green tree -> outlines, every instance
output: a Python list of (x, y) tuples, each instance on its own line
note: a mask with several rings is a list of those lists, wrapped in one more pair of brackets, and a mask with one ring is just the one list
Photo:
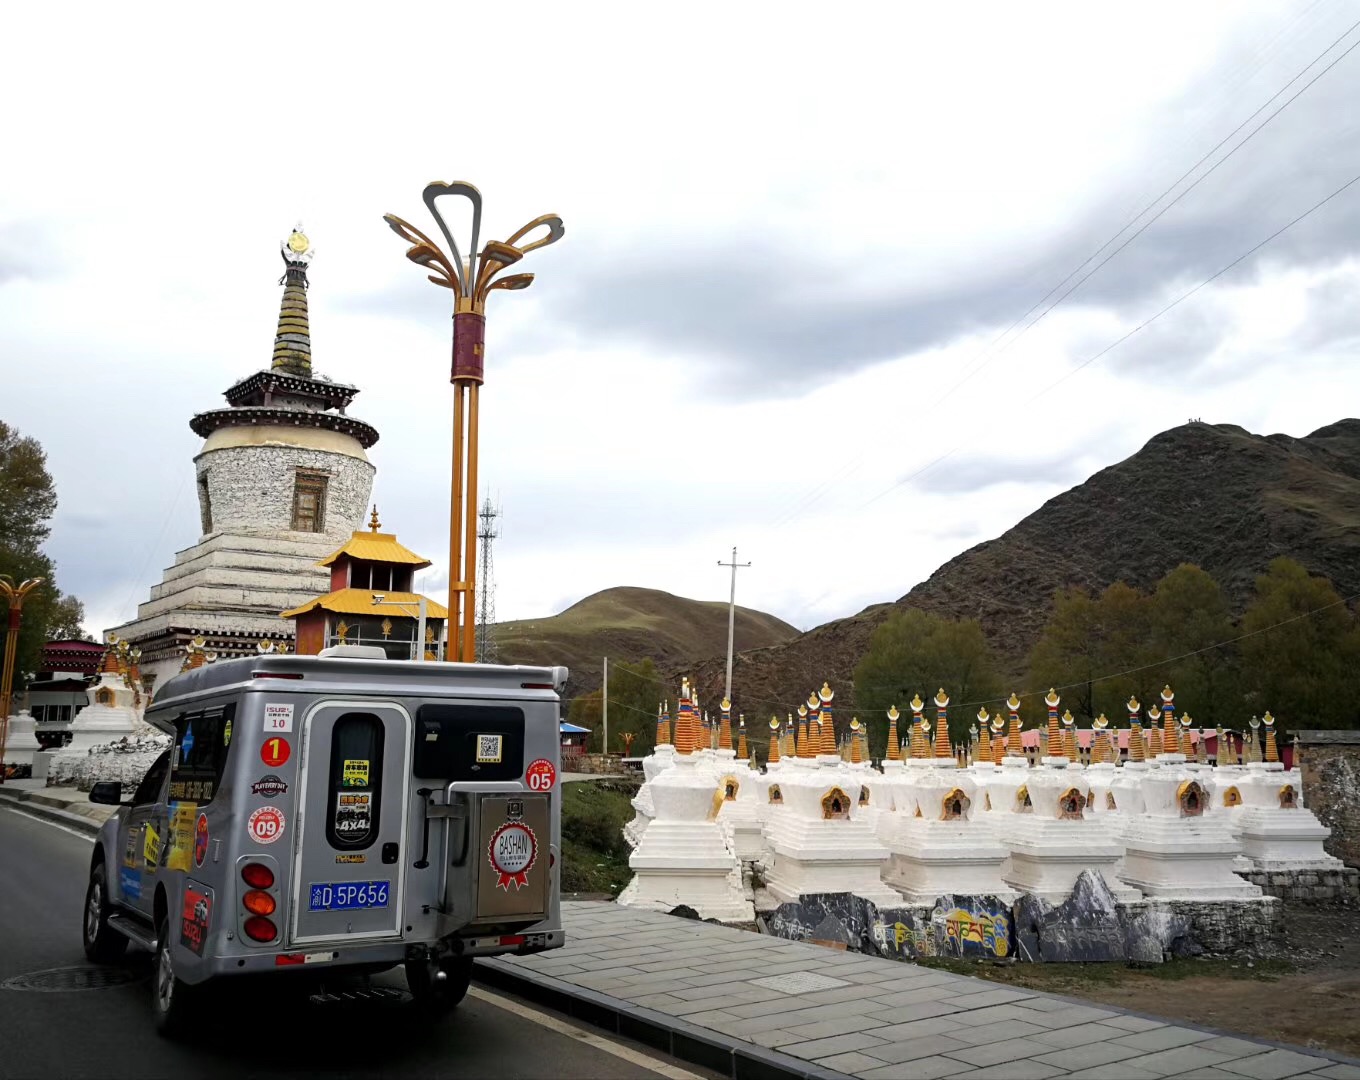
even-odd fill
[(1256, 594), (1241, 623), (1243, 638), (1239, 644), (1248, 709), (1258, 714), (1268, 710), (1280, 717), (1282, 729), (1355, 727), (1360, 689), (1360, 630), (1355, 617), (1325, 578), (1312, 576), (1297, 562), (1283, 557), (1272, 560), (1266, 573), (1256, 579)]
[(1216, 581), (1198, 566), (1184, 563), (1158, 581), (1150, 601), (1150, 644), (1153, 655), (1169, 659), (1144, 674), (1140, 693), (1145, 699), (1167, 683), (1175, 690), (1177, 706), (1183, 712), (1190, 712), (1200, 726), (1238, 728), (1242, 721), (1242, 691), (1237, 651), (1229, 642), (1238, 635), (1226, 596)]
[[(623, 754), (625, 744), (622, 737), (626, 732), (633, 736), (629, 752), (631, 756), (646, 755), (654, 748), (658, 704), (663, 694), (663, 679), (650, 658), (631, 663), (611, 663), (609, 670), (609, 752)], [(568, 722), (592, 729), (587, 745), (591, 752), (601, 752), (603, 733), (602, 687), (575, 699), (569, 709)], [(734, 716), (734, 739), (736, 720)]]
[[(46, 470), (46, 456), (37, 441), (0, 421), (0, 575), (8, 575), (15, 584), (36, 576), (45, 579), (25, 600), (15, 666), (15, 689), (22, 688), (26, 676), (38, 667), (42, 643), (50, 638), (53, 627), (69, 625), (72, 613), (84, 617), (78, 600), (70, 597), (64, 607), (55, 583), (55, 566), (40, 548), (50, 534), (49, 522), (57, 503), (52, 479)], [(4, 606), (0, 603), (0, 638), (3, 634)]]
[[(993, 655), (977, 620), (951, 620), (913, 608), (895, 613), (873, 632), (868, 649), (855, 669), (854, 692), (859, 718), (868, 724), (871, 754), (877, 758), (885, 752), (888, 723), (885, 711), (894, 704), (910, 719), (908, 703), (916, 693), (929, 703), (939, 688), (944, 688), (951, 700), (949, 723), (951, 742), (963, 742), (975, 720), (976, 702), (993, 700), (1001, 695), (1001, 685)], [(924, 714), (934, 723), (935, 711), (932, 703)], [(907, 723), (899, 719), (899, 734), (905, 738)]]
[[(1115, 582), (1094, 598), (1082, 587), (1063, 588), (1055, 593), (1053, 613), (1030, 657), (1031, 683), (1037, 688), (1060, 687), (1064, 706), (1086, 724), (1103, 712), (1113, 721), (1126, 714), (1122, 702), (1138, 691), (1145, 677), (1131, 672), (1149, 662), (1149, 602), (1144, 594), (1122, 582)], [(1027, 713), (1036, 723), (1043, 707), (1032, 704)]]
[(52, 640), (73, 640), (92, 641), (93, 639), (84, 629), (83, 624), (85, 616), (84, 605), (77, 597), (64, 593), (55, 603), (47, 628), (47, 639)]

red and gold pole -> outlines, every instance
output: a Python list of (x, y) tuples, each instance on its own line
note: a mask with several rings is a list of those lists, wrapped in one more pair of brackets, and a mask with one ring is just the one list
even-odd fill
[(16, 587), (7, 576), (0, 575), (0, 596), (6, 597), (8, 610), (7, 629), (3, 665), (0, 669), (0, 784), (5, 780), (4, 756), (12, 698), (13, 675), (24, 600), (44, 579), (40, 578), (27, 579)]

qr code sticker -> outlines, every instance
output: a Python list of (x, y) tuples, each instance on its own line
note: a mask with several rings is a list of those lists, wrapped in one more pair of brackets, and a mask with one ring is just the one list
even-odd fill
[(503, 755), (503, 736), (498, 734), (478, 734), (477, 739), (477, 745), (476, 762), (481, 763), (501, 763)]

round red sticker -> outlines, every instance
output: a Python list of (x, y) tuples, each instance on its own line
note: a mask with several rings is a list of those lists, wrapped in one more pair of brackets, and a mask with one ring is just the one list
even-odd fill
[(279, 767), (288, 761), (291, 751), (289, 742), (283, 738), (275, 736), (266, 739), (261, 748), (261, 757), (266, 765), (272, 767)]
[(556, 782), (556, 769), (548, 759), (540, 758), (531, 763), (526, 770), (526, 780), (527, 786), (531, 791), (542, 792), (551, 790)]
[(248, 820), (248, 831), (251, 839), (261, 844), (273, 843), (282, 836), (285, 825), (285, 816), (279, 808), (272, 806), (264, 806), (252, 812)]
[(197, 818), (195, 830), (194, 847), (194, 862), (196, 867), (201, 867), (206, 857), (209, 838), (208, 822), (206, 816), (200, 813)]

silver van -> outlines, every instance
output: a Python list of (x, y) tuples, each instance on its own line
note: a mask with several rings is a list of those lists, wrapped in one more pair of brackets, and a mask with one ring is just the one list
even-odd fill
[(101, 830), (93, 854), (83, 920), (84, 951), (98, 963), (117, 959), (131, 941), (155, 953), (154, 1011), (158, 1028), (167, 1034), (183, 1027), (199, 986), (218, 977), (259, 973), (374, 972), (402, 965), (416, 1003), (436, 1011), (455, 1006), (467, 992), (473, 957), (546, 950), (564, 945), (560, 911), (559, 700), (567, 669), (386, 660), (377, 649), (342, 645), (317, 656), (271, 655), (222, 661), (182, 673), (162, 686), (145, 718), (175, 740), (125, 802), (120, 783), (96, 784), (90, 800), (121, 806)]

